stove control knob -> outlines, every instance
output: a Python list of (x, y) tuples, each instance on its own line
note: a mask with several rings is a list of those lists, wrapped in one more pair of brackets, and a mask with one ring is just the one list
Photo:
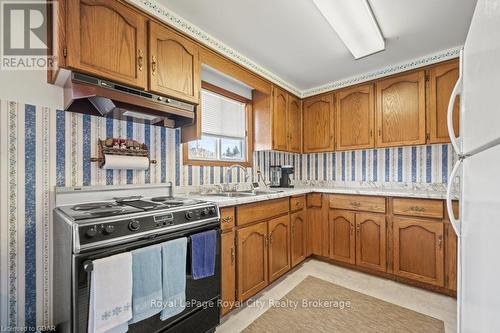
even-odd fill
[(114, 225), (106, 225), (104, 228), (104, 233), (109, 234), (113, 233), (115, 229)]
[(208, 208), (204, 208), (201, 212), (201, 216), (205, 216), (209, 214), (209, 210)]
[(137, 220), (131, 220), (133, 221), (129, 222), (129, 226), (128, 226), (131, 231), (137, 231), (140, 227), (140, 222)]
[(209, 213), (210, 215), (214, 215), (216, 212), (216, 211), (215, 207), (210, 207), (209, 209)]
[(189, 211), (187, 212), (186, 212), (185, 216), (187, 220), (191, 220), (194, 216), (193, 212)]
[(98, 232), (97, 233), (97, 229), (94, 225), (93, 227), (89, 228), (86, 233), (87, 237), (91, 238), (92, 237), (96, 236)]

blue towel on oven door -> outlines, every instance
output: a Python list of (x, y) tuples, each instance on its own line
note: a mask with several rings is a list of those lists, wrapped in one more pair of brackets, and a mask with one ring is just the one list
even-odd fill
[(161, 244), (162, 248), (162, 261), (163, 283), (163, 309), (161, 312), (160, 320), (165, 320), (182, 312), (186, 307), (186, 264), (187, 242), (187, 237), (172, 240)]
[(211, 230), (204, 232), (198, 233), (190, 236), (191, 240), (191, 251), (192, 273), (193, 279), (195, 280), (213, 276), (215, 271), (216, 243), (217, 245), (217, 230)]
[(132, 265), (133, 277), (132, 300), (132, 306), (133, 318), (129, 321), (130, 324), (138, 322), (148, 318), (158, 313), (162, 310), (162, 249), (160, 245), (153, 245), (132, 251)]

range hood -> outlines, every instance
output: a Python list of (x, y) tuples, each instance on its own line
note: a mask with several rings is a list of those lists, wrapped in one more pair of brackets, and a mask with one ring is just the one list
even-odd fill
[(169, 98), (160, 95), (129, 87), (109, 81), (78, 73), (72, 71), (71, 75), (64, 88), (64, 100), (65, 110), (75, 112), (123, 120), (129, 119), (135, 122), (144, 123), (173, 128), (192, 124), (195, 116), (195, 105)]

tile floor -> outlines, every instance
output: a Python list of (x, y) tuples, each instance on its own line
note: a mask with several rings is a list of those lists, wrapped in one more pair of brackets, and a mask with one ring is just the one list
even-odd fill
[(339, 285), (413, 310), (442, 320), (445, 324), (445, 333), (456, 332), (456, 302), (454, 298), (431, 292), (374, 276), (336, 266), (312, 259), (303, 263), (297, 268), (277, 281), (270, 287), (252, 298), (248, 304), (240, 309), (235, 310), (224, 318), (221, 325), (217, 329), (218, 333), (228, 332), (232, 333), (241, 331), (267, 310), (267, 305), (270, 300), (279, 300), (303, 280), (306, 276), (310, 275)]

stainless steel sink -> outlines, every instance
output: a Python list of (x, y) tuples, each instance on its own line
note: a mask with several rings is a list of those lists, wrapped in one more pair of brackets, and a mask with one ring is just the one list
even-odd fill
[(230, 197), (247, 197), (263, 195), (272, 194), (283, 192), (282, 190), (249, 190), (247, 191), (229, 191), (217, 193), (213, 193), (207, 194), (207, 196), (211, 196)]

